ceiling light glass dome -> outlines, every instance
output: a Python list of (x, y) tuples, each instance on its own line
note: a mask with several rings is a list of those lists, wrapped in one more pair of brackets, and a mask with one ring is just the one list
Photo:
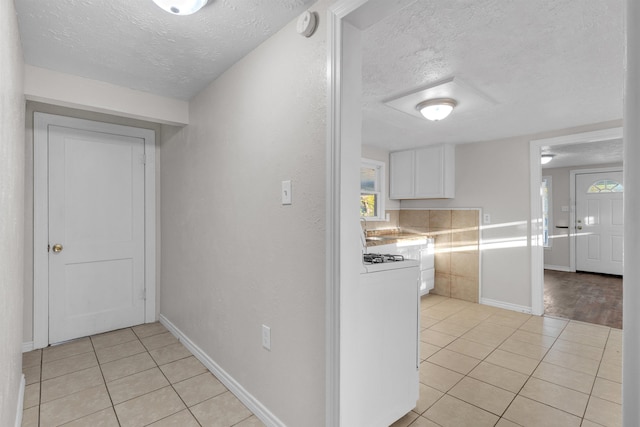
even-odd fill
[(163, 9), (168, 12), (175, 15), (189, 15), (195, 13), (207, 4), (209, 0), (153, 0), (155, 4)]

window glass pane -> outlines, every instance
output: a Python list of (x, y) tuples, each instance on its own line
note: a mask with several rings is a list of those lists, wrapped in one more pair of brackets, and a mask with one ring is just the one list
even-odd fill
[(373, 167), (361, 166), (361, 191), (376, 191), (377, 168)]
[(623, 185), (616, 181), (610, 180), (601, 180), (592, 184), (587, 191), (587, 193), (604, 193), (619, 192), (623, 192)]
[(377, 194), (361, 194), (361, 203), (360, 207), (361, 211), (361, 217), (377, 217)]

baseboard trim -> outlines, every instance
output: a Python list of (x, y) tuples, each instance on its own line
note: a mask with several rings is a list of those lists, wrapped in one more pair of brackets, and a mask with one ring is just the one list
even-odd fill
[(570, 267), (553, 265), (546, 265), (545, 263), (544, 268), (544, 269), (549, 270), (559, 271), (566, 272), (572, 272), (572, 271)]
[(524, 306), (508, 303), (501, 301), (484, 298), (481, 298), (480, 303), (486, 305), (509, 310), (529, 314), (533, 312), (531, 307)]
[(28, 341), (30, 342), (24, 342), (22, 345), (22, 351), (23, 353), (28, 352), (34, 350), (34, 342), (32, 341)]
[(286, 425), (280, 420), (257, 399), (252, 395), (239, 383), (223, 369), (179, 329), (161, 313), (159, 320), (186, 348), (190, 350), (195, 357), (201, 362), (250, 410), (265, 424), (269, 427), (286, 427)]
[(15, 427), (21, 427), (22, 423), (23, 415), (24, 397), (26, 382), (25, 376), (26, 375), (22, 374), (18, 392), (19, 393), (18, 398), (16, 413), (15, 423)]

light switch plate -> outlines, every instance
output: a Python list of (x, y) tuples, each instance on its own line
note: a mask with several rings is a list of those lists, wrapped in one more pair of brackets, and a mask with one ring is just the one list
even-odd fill
[(262, 327), (262, 345), (265, 349), (270, 351), (271, 349), (271, 328), (263, 324)]
[(291, 193), (292, 187), (290, 179), (285, 181), (282, 181), (282, 205), (291, 205), (292, 203), (292, 195)]

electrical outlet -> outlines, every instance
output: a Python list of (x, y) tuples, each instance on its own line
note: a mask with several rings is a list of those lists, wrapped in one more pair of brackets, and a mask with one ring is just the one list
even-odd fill
[(490, 224), (491, 222), (491, 218), (490, 214), (483, 214), (483, 223), (486, 224)]
[(270, 351), (271, 349), (271, 328), (263, 324), (262, 327), (262, 346), (266, 349)]

